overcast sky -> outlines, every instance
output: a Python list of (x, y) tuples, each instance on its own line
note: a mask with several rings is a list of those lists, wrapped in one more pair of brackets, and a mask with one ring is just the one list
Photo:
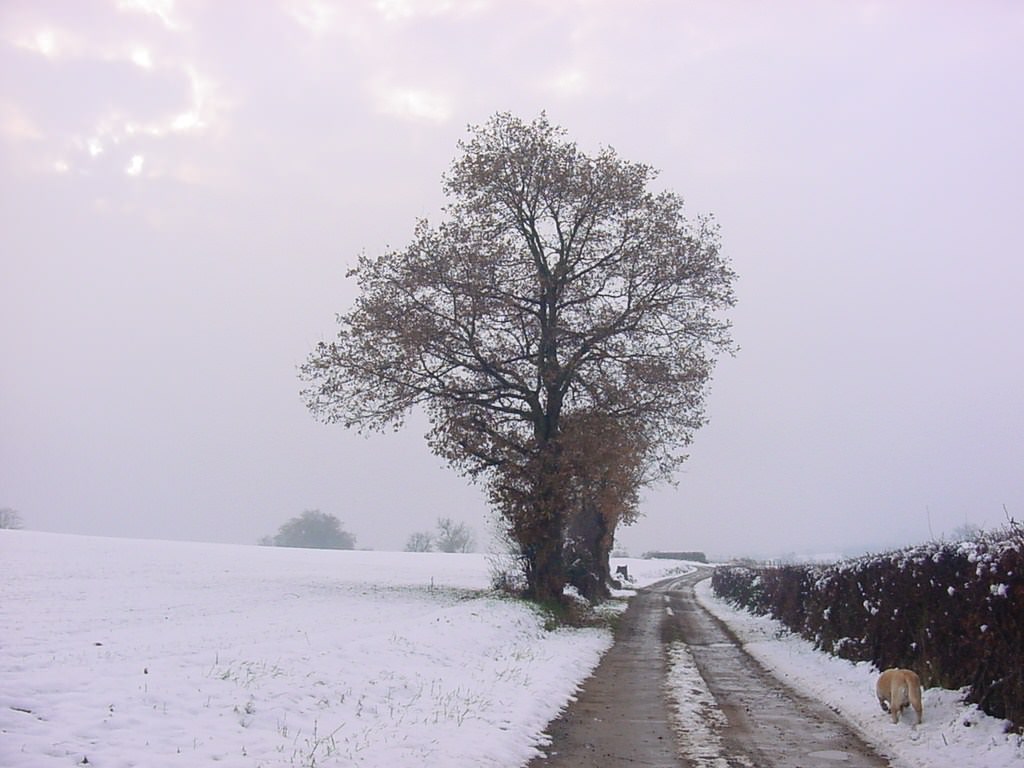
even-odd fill
[(651, 549), (701, 549), (715, 556), (867, 551), (950, 534), (965, 523), (991, 527), (1024, 514), (1024, 8), (1018, 2), (746, 2), (487, 0), (208, 0), (3, 0), (0, 14), (0, 506), (17, 509), (30, 529), (91, 534), (251, 543), (307, 508), (336, 514), (364, 547), (395, 550), (442, 515), (466, 522), (485, 540), (488, 517), (481, 494), (428, 453), (422, 417), (399, 433), (367, 438), (313, 421), (300, 400), (296, 368), (354, 299), (354, 284), (344, 276), (359, 255), (406, 245), (418, 217), (439, 220), (441, 180), (467, 127), (505, 110), (530, 120), (543, 110), (588, 152), (611, 145), (625, 158), (661, 169), (658, 185), (681, 193), (691, 214), (714, 214), (739, 280), (733, 322), (739, 353), (718, 364), (708, 402), (709, 425), (698, 433), (677, 485), (648, 492), (642, 520), (618, 538), (635, 555)]

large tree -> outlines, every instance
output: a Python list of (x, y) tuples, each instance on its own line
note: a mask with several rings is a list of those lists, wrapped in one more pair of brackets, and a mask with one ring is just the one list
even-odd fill
[(575, 494), (563, 428), (566, 418), (581, 413), (617, 420), (637, 431), (647, 477), (669, 477), (703, 416), (703, 396), (715, 357), (732, 346), (722, 311), (733, 303), (733, 274), (719, 250), (717, 227), (709, 218), (686, 219), (679, 195), (650, 189), (657, 173), (649, 166), (623, 160), (610, 147), (588, 156), (542, 115), (531, 123), (500, 113), (483, 126), (472, 128), (443, 184), (448, 200), (444, 221), (435, 227), (421, 220), (407, 248), (360, 260), (353, 273), (361, 290), (352, 309), (340, 316), (337, 340), (319, 343), (302, 368), (307, 405), (319, 419), (361, 429), (399, 427), (411, 407), (424, 406), (430, 420), (429, 444), (458, 470), (485, 479), (527, 566), (528, 587), (535, 600), (559, 599), (566, 579), (563, 546)]

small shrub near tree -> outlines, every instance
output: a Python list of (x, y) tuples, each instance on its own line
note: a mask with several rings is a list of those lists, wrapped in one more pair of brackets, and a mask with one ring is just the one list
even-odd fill
[(355, 536), (344, 529), (336, 516), (316, 510), (309, 510), (281, 525), (276, 535), (262, 538), (260, 543), (264, 545), (286, 547), (332, 549), (354, 549), (356, 540)]

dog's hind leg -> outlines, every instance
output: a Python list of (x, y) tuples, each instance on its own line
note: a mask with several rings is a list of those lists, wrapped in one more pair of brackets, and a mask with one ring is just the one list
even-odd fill
[(923, 711), (922, 698), (920, 688), (911, 688), (909, 693), (910, 695), (911, 704), (916, 714), (917, 720), (917, 724), (920, 725), (923, 719)]
[(893, 723), (898, 725), (903, 710), (907, 705), (907, 699), (905, 690), (898, 682), (894, 681), (891, 687), (889, 703)]

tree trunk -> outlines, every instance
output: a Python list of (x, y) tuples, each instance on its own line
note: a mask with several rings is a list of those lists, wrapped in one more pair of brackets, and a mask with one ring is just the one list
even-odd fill
[(614, 540), (614, 531), (611, 526), (607, 524), (607, 520), (602, 515), (602, 534), (595, 546), (595, 571), (600, 581), (602, 598), (608, 598), (612, 595), (609, 588), (612, 583), (612, 578), (610, 570), (610, 555)]
[(569, 545), (567, 573), (570, 583), (579, 591), (581, 595), (592, 602), (597, 602), (610, 597), (609, 583), (610, 577), (609, 555), (613, 538), (605, 517), (595, 503), (585, 503), (573, 516), (568, 537)]
[(548, 530), (532, 548), (532, 556), (528, 571), (528, 584), (531, 598), (538, 603), (562, 603), (566, 579), (563, 558), (563, 545), (561, 535), (561, 522), (556, 525), (545, 526)]
[(549, 444), (542, 454), (536, 481), (534, 497), (529, 519), (524, 520), (517, 537), (527, 558), (527, 578), (530, 597), (537, 602), (562, 602), (566, 578), (564, 558), (564, 540), (567, 503), (561, 481), (557, 447)]

